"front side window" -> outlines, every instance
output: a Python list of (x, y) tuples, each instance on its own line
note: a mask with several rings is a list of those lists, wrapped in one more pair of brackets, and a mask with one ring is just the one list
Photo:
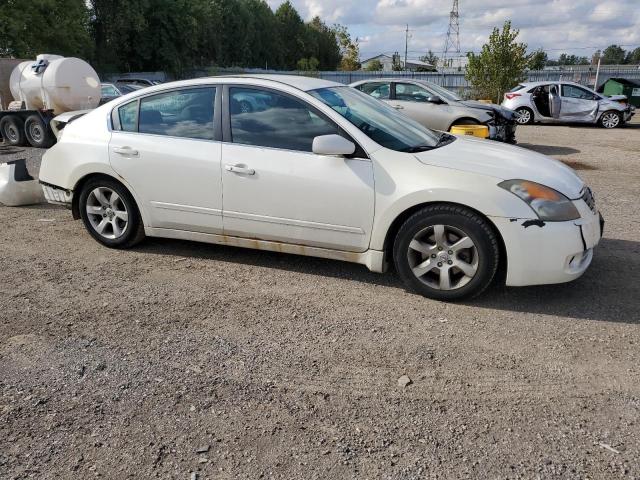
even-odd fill
[(370, 95), (375, 98), (382, 99), (390, 99), (390, 83), (374, 82), (376, 83), (368, 83), (362, 84), (356, 87), (357, 88), (365, 93)]
[(358, 128), (366, 135), (381, 146), (397, 151), (412, 152), (431, 149), (440, 146), (441, 135), (426, 128), (398, 112), (393, 108), (353, 88), (345, 86), (318, 89), (309, 93), (333, 109)]
[(214, 128), (213, 128), (215, 87), (204, 87), (172, 91), (142, 98), (140, 104), (139, 133), (143, 133), (197, 139), (214, 140)]
[(396, 83), (395, 88), (395, 96), (397, 100), (419, 102), (426, 102), (428, 98), (433, 95), (425, 89), (421, 87), (414, 84), (404, 83)]
[(314, 112), (312, 107), (301, 101), (287, 95), (279, 94), (271, 91), (252, 88), (230, 87), (229, 105), (232, 141), (241, 144), (300, 151), (312, 152), (313, 139), (317, 136), (336, 134), (340, 134), (337, 127)]
[(120, 130), (128, 132), (137, 132), (138, 106), (138, 101), (134, 100), (118, 108), (117, 112), (120, 125)]
[(561, 87), (563, 97), (574, 98), (579, 99), (590, 100), (594, 100), (594, 94), (582, 88), (576, 86), (563, 84)]

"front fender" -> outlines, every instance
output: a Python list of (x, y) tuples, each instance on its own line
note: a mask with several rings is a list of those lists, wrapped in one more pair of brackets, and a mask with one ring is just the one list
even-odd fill
[[(497, 186), (501, 180), (494, 177), (434, 166), (419, 164), (419, 175), (416, 175), (416, 167), (409, 165), (416, 159), (407, 159), (406, 154), (388, 155), (388, 150), (385, 159), (374, 163), (374, 171), (376, 186), (376, 207), (370, 249), (382, 250), (388, 232), (394, 221), (407, 211), (421, 205), (436, 203), (452, 203), (466, 206), (479, 212), (487, 217), (497, 217), (521, 219), (536, 219), (537, 217), (527, 204), (509, 192)], [(407, 162), (407, 168), (395, 162)], [(388, 162), (396, 163), (391, 166)]]

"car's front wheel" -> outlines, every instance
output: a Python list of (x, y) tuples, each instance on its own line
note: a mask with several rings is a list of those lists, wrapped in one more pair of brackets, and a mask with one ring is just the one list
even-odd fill
[(122, 184), (106, 177), (97, 177), (88, 181), (83, 187), (80, 193), (79, 204), (80, 215), (87, 230), (97, 241), (111, 248), (129, 248), (144, 239), (144, 228), (139, 211), (132, 196)]
[(453, 301), (478, 295), (490, 285), (496, 273), (499, 262), (499, 251), (497, 236), (486, 220), (478, 214), (461, 206), (441, 204), (425, 207), (408, 218), (398, 232), (394, 243), (393, 254), (396, 269), (403, 282), (411, 289), (429, 298)]
[(617, 127), (621, 125), (622, 121), (622, 117), (620, 113), (615, 111), (608, 111), (603, 114), (600, 119), (600, 125), (604, 128), (608, 129), (612, 129)]

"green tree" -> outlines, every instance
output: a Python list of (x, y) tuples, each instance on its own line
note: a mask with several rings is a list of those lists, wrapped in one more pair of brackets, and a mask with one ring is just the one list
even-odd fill
[(627, 64), (637, 65), (640, 64), (640, 47), (636, 47), (633, 51), (629, 51), (626, 56), (625, 61), (626, 65)]
[(340, 48), (334, 31), (323, 22), (320, 18), (316, 16), (310, 22), (306, 24), (307, 34), (306, 54), (314, 57), (319, 60), (319, 70), (335, 70), (340, 62), (341, 58)]
[(342, 56), (339, 67), (340, 70), (351, 71), (357, 70), (360, 68), (359, 57), (359, 48), (358, 39), (352, 41), (351, 37), (346, 27), (339, 25), (334, 25), (334, 31), (340, 48), (341, 56)]
[(41, 53), (59, 54), (65, 56), (74, 56), (86, 58), (93, 52), (89, 26), (89, 13), (84, 0), (3, 0), (0, 9), (0, 56), (7, 56), (30, 59)]
[(429, 49), (427, 53), (419, 58), (420, 60), (433, 66), (436, 67), (438, 63), (439, 59), (439, 57), (437, 56)]
[(278, 21), (278, 27), (282, 48), (283, 68), (294, 69), (296, 65), (297, 61), (300, 57), (300, 53), (305, 51), (305, 26), (300, 16), (289, 0), (287, 0), (278, 7), (275, 14)]
[(480, 54), (468, 53), (469, 62), (466, 68), (466, 77), (471, 84), (475, 94), (483, 98), (491, 98), (494, 102), (499, 103), (504, 93), (512, 87), (525, 79), (524, 73), (531, 57), (526, 54), (527, 44), (515, 42), (520, 31), (511, 29), (511, 21), (506, 21), (501, 31), (496, 26), (490, 36), (488, 43), (483, 46)]
[(626, 53), (624, 49), (617, 45), (610, 45), (603, 51), (602, 56), (602, 63), (611, 65), (612, 64), (623, 64), (625, 60)]
[(528, 68), (532, 70), (542, 70), (546, 66), (548, 59), (547, 53), (542, 49), (538, 49), (530, 55), (530, 59), (528, 64)]
[(296, 69), (300, 71), (318, 71), (319, 60), (313, 56), (309, 58), (305, 58), (301, 59), (297, 62)]
[(379, 71), (383, 70), (383, 66), (380, 60), (376, 59), (371, 61), (370, 61), (366, 67), (365, 70), (370, 71)]

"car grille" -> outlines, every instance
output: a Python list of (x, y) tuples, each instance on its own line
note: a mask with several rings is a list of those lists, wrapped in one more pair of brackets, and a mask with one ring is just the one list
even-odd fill
[(590, 188), (586, 187), (583, 194), (580, 198), (588, 205), (592, 212), (596, 213), (596, 204), (594, 196)]

